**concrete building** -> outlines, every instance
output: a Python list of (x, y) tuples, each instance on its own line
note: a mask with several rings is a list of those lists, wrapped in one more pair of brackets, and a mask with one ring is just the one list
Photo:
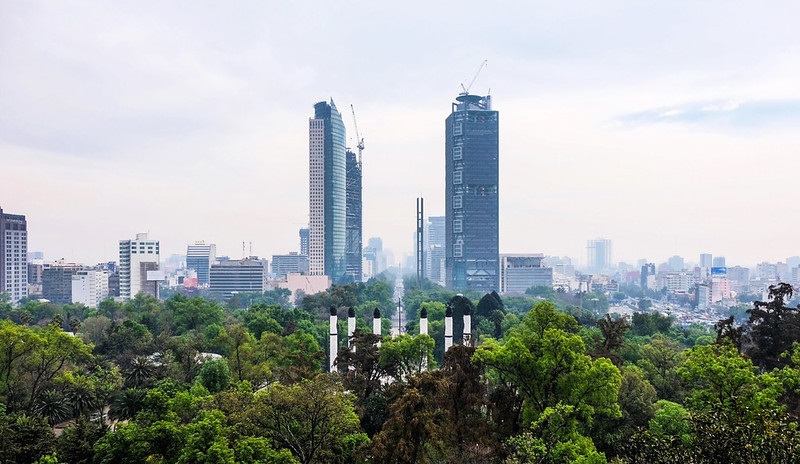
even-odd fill
[(236, 293), (254, 293), (263, 294), (267, 289), (268, 265), (267, 260), (260, 260), (256, 256), (244, 259), (223, 261), (211, 266), (210, 275), (210, 292), (217, 297), (227, 301)]
[(277, 287), (287, 289), (291, 291), (290, 302), (295, 303), (297, 296), (301, 293), (307, 295), (311, 295), (326, 290), (331, 286), (331, 282), (328, 276), (318, 276), (304, 275), (293, 273), (288, 273), (285, 281), (277, 282)]
[(346, 250), (347, 169), (345, 143), (346, 137), (345, 128), (340, 114), (331, 99), (331, 103), (321, 102), (314, 105), (315, 113), (313, 118), (309, 119), (309, 208), (309, 262), (311, 275), (328, 275), (335, 284), (346, 280), (347, 263), (345, 254)]
[(286, 255), (272, 255), (272, 275), (278, 279), (285, 279), (288, 274), (292, 273), (306, 275), (309, 273), (309, 261), (307, 256), (295, 252), (291, 252)]
[(382, 239), (379, 237), (372, 237), (368, 240), (368, 244), (363, 251), (363, 259), (370, 262), (369, 263), (370, 272), (365, 272), (365, 276), (367, 280), (370, 278), (375, 276), (386, 270), (387, 266), (387, 260), (382, 247)]
[(690, 292), (690, 290), (695, 288), (695, 282), (694, 273), (685, 271), (678, 272), (671, 272), (658, 276), (657, 281), (657, 288), (666, 288), (669, 293), (676, 294), (686, 294)]
[(700, 254), (699, 264), (700, 270), (700, 276), (702, 280), (710, 278), (710, 270), (713, 265), (712, 255), (707, 253), (702, 253), (704, 254)]
[(186, 259), (186, 268), (191, 269), (195, 271), (199, 286), (208, 286), (210, 282), (210, 271), (211, 265), (215, 263), (216, 259), (216, 244), (207, 244), (203, 241), (198, 241), (193, 244), (188, 245)]
[(3, 212), (0, 206), (0, 293), (7, 293), (13, 304), (28, 296), (28, 275), (27, 223), (25, 215), (8, 214)]
[(524, 294), (528, 288), (541, 286), (553, 288), (553, 269), (543, 265), (544, 254), (500, 254), (500, 292), (506, 294)]
[(472, 289), (487, 292), (499, 290), (499, 112), (492, 110), (490, 96), (471, 95), (465, 92), (459, 95), (451, 106), (451, 112), (445, 122), (445, 234), (446, 286), (451, 289)]
[(148, 239), (148, 233), (138, 233), (135, 240), (119, 240), (119, 281), (120, 297), (127, 301), (140, 293), (158, 297), (158, 281), (163, 280), (163, 276), (159, 275), (160, 255), (160, 242)]
[(601, 274), (605, 271), (611, 269), (612, 257), (612, 241), (604, 238), (599, 238), (597, 239), (587, 241), (587, 266), (588, 272), (592, 273)]
[(668, 266), (672, 272), (679, 272), (685, 270), (685, 265), (684, 258), (677, 255), (668, 258)]
[(72, 278), (80, 271), (84, 270), (85, 266), (75, 263), (66, 262), (62, 259), (51, 264), (46, 264), (42, 272), (42, 297), (54, 304), (67, 304), (73, 302), (72, 293)]
[(302, 255), (309, 256), (309, 229), (307, 228), (299, 228), (300, 249), (299, 254)]
[(726, 267), (726, 258), (723, 256), (714, 256), (712, 260), (712, 267)]
[(425, 266), (425, 277), (429, 280), (443, 286), (445, 285), (446, 269), (446, 242), (445, 238), (446, 234), (446, 216), (433, 216), (428, 218), (425, 224), (425, 248), (424, 252)]
[(92, 308), (97, 308), (100, 303), (109, 297), (109, 273), (105, 270), (79, 270), (72, 276), (71, 287), (71, 294), (72, 303), (80, 304)]

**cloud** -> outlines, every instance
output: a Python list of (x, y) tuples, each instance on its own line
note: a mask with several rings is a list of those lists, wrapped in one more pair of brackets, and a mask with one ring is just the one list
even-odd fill
[(780, 129), (800, 121), (800, 99), (787, 99), (783, 100), (769, 100), (742, 102), (734, 100), (688, 103), (683, 105), (653, 109), (622, 115), (614, 119), (606, 127), (613, 128), (629, 129), (660, 124), (680, 124), (702, 129), (718, 131), (749, 129)]

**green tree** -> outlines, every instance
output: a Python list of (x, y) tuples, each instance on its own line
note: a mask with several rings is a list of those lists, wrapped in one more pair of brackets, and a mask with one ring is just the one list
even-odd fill
[(435, 342), (430, 336), (424, 334), (412, 336), (405, 333), (395, 337), (387, 338), (380, 347), (379, 364), (386, 367), (389, 372), (401, 379), (405, 378), (410, 375), (417, 374), (426, 369), (435, 367), (435, 361), (433, 357)]
[(716, 344), (708, 346), (697, 346), (688, 351), (687, 360), (676, 370), (681, 377), (691, 388), (689, 395), (686, 399), (686, 406), (695, 411), (708, 411), (712, 410), (727, 411), (736, 414), (759, 414), (764, 411), (777, 409), (778, 399), (784, 391), (778, 378), (772, 373), (758, 374), (758, 369), (750, 360), (743, 358), (731, 344)]
[(684, 359), (683, 350), (680, 344), (662, 335), (658, 335), (652, 338), (651, 342), (641, 347), (640, 352), (641, 358), (636, 364), (646, 375), (647, 379), (655, 388), (659, 398), (674, 401), (681, 401), (684, 395), (677, 369)]
[(210, 393), (216, 393), (226, 388), (230, 385), (232, 379), (228, 363), (223, 359), (205, 361), (199, 372), (197, 378), (199, 383), (205, 387)]
[(295, 457), (303, 464), (320, 462), (329, 463), (346, 462), (355, 451), (347, 445), (354, 443), (353, 438), (364, 437), (355, 442), (362, 442), (367, 439), (365, 435), (359, 432), (359, 421), (350, 398), (344, 391), (342, 387), (325, 374), (320, 374), (309, 380), (304, 380), (290, 386), (276, 383), (256, 394), (255, 405), (251, 412), (251, 421), (262, 429), (264, 434), (282, 447), (290, 450)]
[(524, 401), (525, 420), (527, 424), (533, 423), (548, 408), (561, 404), (574, 407), (574, 418), (589, 426), (595, 416), (619, 417), (621, 413), (617, 399), (621, 383), (621, 373), (607, 358), (593, 360), (587, 355), (584, 343), (580, 336), (574, 333), (577, 329), (577, 322), (572, 318), (557, 312), (552, 303), (544, 301), (536, 305), (519, 326), (509, 331), (502, 345), (489, 339), (476, 353), (475, 358), (485, 364), (496, 381), (517, 388)]

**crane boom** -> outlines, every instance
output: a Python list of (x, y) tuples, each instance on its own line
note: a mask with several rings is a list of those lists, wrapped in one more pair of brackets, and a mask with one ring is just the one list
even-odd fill
[(478, 76), (482, 70), (487, 64), (488, 63), (488, 59), (482, 62), (474, 76), (470, 82), (468, 86), (465, 87), (462, 82), (461, 86), (463, 90), (462, 95), (466, 95), (468, 94), (470, 89), (474, 83)]
[(364, 139), (361, 137), (358, 129), (356, 117), (353, 105), (351, 103), (351, 110), (353, 117), (356, 134), (358, 153), (358, 163), (361, 167), (362, 159), (362, 152), (365, 147), (364, 143)]

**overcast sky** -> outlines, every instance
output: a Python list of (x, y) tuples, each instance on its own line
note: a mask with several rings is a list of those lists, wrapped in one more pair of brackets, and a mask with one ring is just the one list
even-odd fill
[(585, 263), (588, 238), (611, 238), (616, 261), (663, 260), (676, 253), (696, 262), (701, 251), (728, 257), (728, 265), (780, 260), (799, 253), (797, 209), (800, 144), (800, 5), (796, 2), (668, 1), (494, 2), (284, 2), (4, 1), (0, 5), (0, 208), (28, 216), (30, 250), (44, 251), (47, 259), (63, 258), (88, 263), (117, 259), (118, 240), (146, 231), (162, 243), (162, 256), (185, 252), (186, 244), (201, 239), (218, 244), (218, 253), (240, 257), (242, 241), (252, 242), (253, 253), (264, 256), (298, 250), (298, 229), (308, 221), (308, 123), (315, 102), (333, 98), (343, 115), (351, 147), (356, 144), (349, 104), (354, 105), (366, 147), (364, 154), (364, 239), (377, 235), (399, 256), (412, 250), (416, 196), (425, 197), (427, 215), (444, 215), (444, 124), (452, 101), (486, 58), (488, 63), (473, 85), (472, 94), (490, 91), (500, 116), (500, 251), (572, 256)]

